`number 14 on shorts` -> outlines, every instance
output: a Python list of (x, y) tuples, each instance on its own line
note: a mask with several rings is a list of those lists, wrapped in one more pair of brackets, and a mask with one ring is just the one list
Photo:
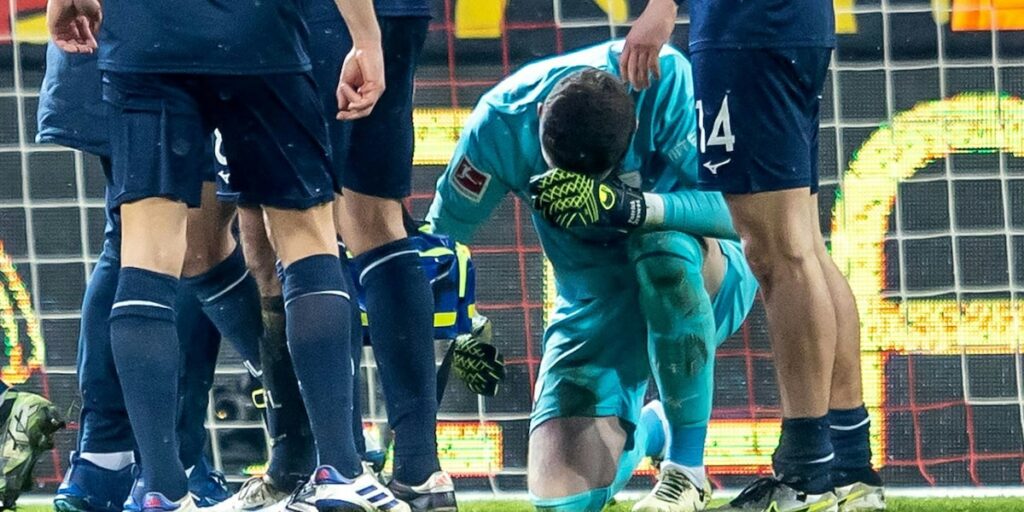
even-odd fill
[[(728, 93), (723, 98), (711, 130), (711, 134), (707, 133), (704, 120), (705, 115), (703, 100), (697, 100), (696, 105), (700, 143), (700, 152), (703, 154), (707, 153), (707, 148), (715, 146), (724, 146), (726, 152), (733, 152), (735, 143), (735, 137), (732, 132), (728, 98)], [(703, 165), (712, 175), (716, 175), (720, 167), (729, 163), (732, 159), (726, 159), (720, 162), (706, 161)]]

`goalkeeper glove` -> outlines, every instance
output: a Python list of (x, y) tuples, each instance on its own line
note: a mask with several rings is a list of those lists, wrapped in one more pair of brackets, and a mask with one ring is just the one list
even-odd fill
[(485, 317), (479, 315), (473, 318), (473, 327), (471, 333), (458, 336), (455, 341), (452, 348), (454, 355), (453, 368), (457, 377), (464, 382), (469, 389), (475, 393), (486, 396), (496, 396), (500, 382), (506, 377), (504, 358), (492, 343), (492, 331), (491, 322)]
[(638, 189), (625, 184), (615, 177), (599, 181), (584, 175), (559, 169), (555, 169), (530, 179), (530, 190), (534, 208), (548, 221), (566, 230), (577, 230), (583, 228), (606, 228), (625, 234), (644, 224), (647, 216), (647, 206), (643, 193)]

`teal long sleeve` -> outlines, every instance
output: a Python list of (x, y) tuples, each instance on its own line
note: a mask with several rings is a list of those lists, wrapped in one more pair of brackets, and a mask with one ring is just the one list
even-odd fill
[(720, 193), (691, 190), (685, 190), (676, 192), (657, 194), (664, 200), (664, 218), (660, 228), (679, 231), (695, 236), (734, 240), (739, 240), (739, 236), (735, 230), (726, 202)]

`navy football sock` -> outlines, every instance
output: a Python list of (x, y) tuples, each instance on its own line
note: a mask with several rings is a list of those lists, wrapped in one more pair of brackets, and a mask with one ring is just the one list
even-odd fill
[(791, 418), (783, 419), (780, 443), (773, 456), (773, 466), (775, 473), (783, 482), (797, 490), (811, 494), (820, 494), (832, 491), (831, 471), (834, 459), (833, 448), (830, 439), (829, 427), (826, 417), (818, 418)]
[(179, 281), (171, 276), (137, 268), (121, 268), (116, 296), (110, 315), (111, 345), (127, 409), (142, 462), (142, 477), (145, 483), (145, 492), (162, 492), (168, 499), (177, 500), (186, 495), (187, 485), (184, 469), (179, 458), (179, 447), (176, 429), (180, 358), (180, 348), (176, 333), (174, 305)]
[(355, 477), (363, 471), (354, 445), (352, 427), (352, 369), (351, 365), (349, 292), (345, 287), (338, 258), (332, 255), (314, 255), (292, 263), (285, 269), (284, 292), (288, 344), (316, 443), (319, 463), (332, 466), (346, 477)]
[(433, 339), (433, 297), (430, 285), (420, 265), (418, 252), (409, 239), (403, 239), (376, 248), (357, 257), (355, 262), (360, 270), (359, 278), (365, 292), (370, 337), (377, 362), (387, 406), (388, 420), (395, 434), (394, 452), (395, 456), (394, 476), (397, 481), (418, 486), (440, 469), (437, 453), (436, 436), (437, 395)]
[(307, 479), (316, 466), (316, 456), (308, 417), (292, 364), (292, 360), (287, 347), (284, 300), (281, 296), (262, 298), (264, 334), (260, 342), (260, 360), (262, 365), (266, 404), (267, 426), (272, 444), (270, 462), (266, 472), (273, 483), (282, 489), (291, 489)]
[(836, 486), (842, 486), (857, 482), (862, 473), (870, 473), (871, 467), (870, 424), (870, 418), (866, 407), (862, 406), (847, 410), (835, 409), (830, 409), (828, 416), (830, 427), (831, 441), (835, 450), (835, 461), (833, 467), (833, 477)]
[(259, 291), (255, 280), (248, 271), (240, 246), (236, 246), (235, 250), (224, 260), (206, 272), (194, 277), (182, 279), (182, 285), (195, 293), (201, 304), (204, 312), (214, 324), (225, 339), (229, 341), (240, 355), (250, 372), (258, 375), (259, 361), (259, 339), (263, 329), (261, 316)]
[(179, 438), (179, 452), (182, 465), (187, 468), (196, 465), (203, 456), (207, 441), (207, 434), (205, 423), (210, 391), (212, 387), (221, 338), (219, 333), (210, 320), (205, 316), (198, 300), (189, 290), (180, 289), (175, 307), (177, 332), (182, 349), (183, 369), (180, 387), (180, 411), (177, 430)]

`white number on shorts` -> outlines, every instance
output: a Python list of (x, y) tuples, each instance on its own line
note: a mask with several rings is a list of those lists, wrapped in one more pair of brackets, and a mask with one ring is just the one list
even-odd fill
[(728, 101), (728, 95), (725, 95), (714, 123), (710, 136), (707, 136), (704, 124), (704, 112), (702, 100), (696, 101), (696, 107), (698, 114), (698, 125), (700, 133), (700, 149), (701, 153), (706, 152), (707, 146), (724, 145), (727, 152), (733, 152), (736, 137), (732, 134)]
[(218, 163), (223, 166), (227, 166), (228, 164), (226, 157), (223, 151), (222, 137), (219, 130), (214, 129), (215, 145), (215, 157)]

